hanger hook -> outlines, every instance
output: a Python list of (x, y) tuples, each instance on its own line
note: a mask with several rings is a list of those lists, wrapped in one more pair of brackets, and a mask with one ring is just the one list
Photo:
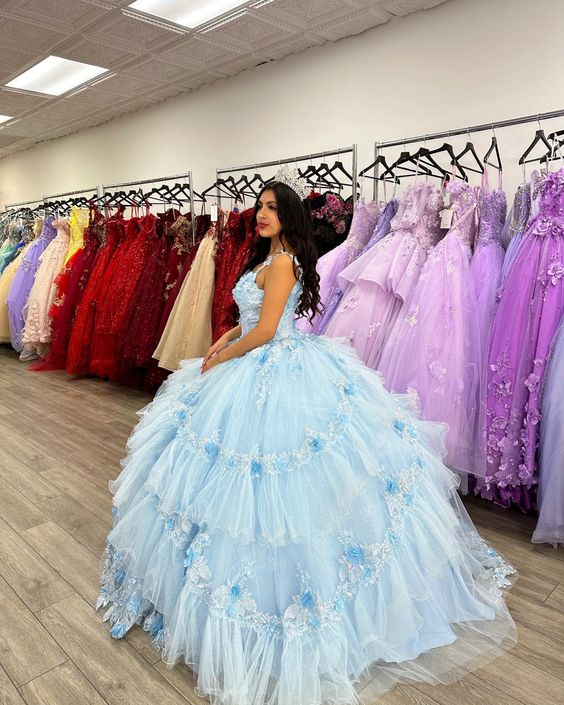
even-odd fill
[(540, 130), (542, 130), (542, 126), (540, 120), (540, 114), (537, 114), (537, 122)]
[(492, 131), (494, 137), (496, 137), (495, 126), (494, 128), (494, 123), (491, 123), (491, 127)]

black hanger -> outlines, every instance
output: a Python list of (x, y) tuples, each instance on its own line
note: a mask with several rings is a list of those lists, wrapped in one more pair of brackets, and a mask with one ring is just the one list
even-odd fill
[[(360, 171), (359, 177), (365, 177), (374, 180), (383, 180), (390, 181), (393, 183), (400, 183), (399, 178), (391, 170), (384, 155), (378, 155), (375, 161)], [(368, 173), (376, 167), (381, 165), (384, 169), (384, 173), (380, 174), (376, 177)], [(383, 174), (390, 171), (390, 179), (385, 178)]]
[[(444, 178), (451, 175), (434, 159), (434, 155), (445, 153), (450, 157), (450, 166), (456, 166), (459, 177), (468, 182), (468, 178), (463, 167), (460, 164), (454, 152), (454, 150), (451, 144), (446, 142), (439, 147), (433, 150), (431, 150), (426, 147), (421, 148), (418, 152), (419, 157), (421, 161), (428, 166), (438, 169), (442, 174)], [(438, 176), (435, 174), (430, 174), (433, 176)]]
[(477, 173), (484, 174), (484, 166), (477, 154), (474, 145), (471, 141), (467, 141), (465, 147), (460, 153), (456, 155), (456, 159), (460, 165), (461, 160), (466, 154), (470, 154), (478, 168), (474, 166), (465, 165), (463, 166), (464, 170), (471, 171)]
[[(406, 177), (420, 174), (430, 176), (431, 172), (426, 166), (419, 163), (415, 156), (407, 151), (402, 151), (396, 161), (383, 172), (380, 178), (384, 180), (388, 174), (399, 178), (399, 176)], [(404, 174), (398, 175), (394, 172), (398, 169), (407, 172)], [(407, 166), (408, 164), (416, 167)]]
[(242, 198), (235, 187), (235, 181), (232, 175), (231, 175), (226, 178), (219, 177), (214, 183), (204, 190), (200, 194), (204, 202), (206, 202), (206, 197), (208, 193), (214, 192), (214, 196), (219, 191), (220, 195), (224, 195), (237, 201), (241, 202)]
[(537, 161), (541, 161), (547, 156), (546, 154), (539, 158), (537, 157), (530, 159), (526, 159), (540, 141), (546, 147), (548, 151), (548, 155), (550, 155), (552, 149), (552, 145), (548, 141), (546, 137), (543, 129), (538, 129), (536, 132), (532, 142), (522, 155), (518, 161), (519, 165), (521, 165)]
[[(499, 150), (496, 136), (494, 135), (491, 142), (490, 146), (483, 159), (483, 163), (491, 166), (501, 172), (503, 169), (501, 158)], [(497, 160), (497, 164), (495, 161), (489, 161), (492, 154), (494, 155)]]

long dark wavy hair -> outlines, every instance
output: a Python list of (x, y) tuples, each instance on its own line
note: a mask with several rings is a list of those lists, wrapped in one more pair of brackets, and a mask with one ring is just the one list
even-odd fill
[[(274, 192), (277, 204), (277, 215), (282, 227), (280, 236), (284, 236), (285, 241), (294, 253), (302, 270), (301, 275), (302, 291), (295, 310), (298, 317), (307, 317), (311, 321), (316, 314), (323, 311), (319, 293), (320, 279), (316, 269), (316, 265), (318, 257), (316, 244), (314, 238), (311, 217), (307, 201), (302, 202), (296, 192), (286, 184), (279, 182), (272, 182), (265, 186), (258, 195), (251, 224), (252, 230), (256, 228), (257, 222), (258, 204), (264, 192), (270, 190)], [(267, 258), (270, 250), (270, 238), (259, 237), (246, 267), (245, 272), (253, 269)]]

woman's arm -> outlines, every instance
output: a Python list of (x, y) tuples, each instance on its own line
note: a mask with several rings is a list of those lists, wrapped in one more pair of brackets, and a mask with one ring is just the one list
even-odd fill
[(272, 262), (266, 270), (266, 276), (264, 286), (264, 298), (258, 323), (251, 331), (218, 354), (219, 362), (224, 362), (230, 359), (241, 356), (253, 349), (271, 340), (274, 336), (289, 296), (297, 280), (294, 271), (293, 260), (285, 256), (274, 257)]

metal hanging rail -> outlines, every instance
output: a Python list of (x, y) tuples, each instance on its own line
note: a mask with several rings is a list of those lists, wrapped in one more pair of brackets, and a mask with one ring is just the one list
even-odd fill
[(27, 201), (16, 203), (10, 204), (6, 204), (4, 212), (17, 208), (34, 204), (40, 204), (44, 202), (43, 198), (38, 198), (40, 199), (35, 199)]
[(86, 189), (79, 189), (63, 193), (46, 196), (43, 197), (43, 202), (47, 202), (54, 199), (58, 199), (79, 194), (94, 193), (98, 194), (98, 186)]
[(176, 180), (185, 179), (188, 183), (190, 195), (190, 212), (191, 222), (194, 223), (194, 191), (193, 186), (192, 171), (187, 172), (170, 176), (157, 177), (150, 179), (139, 180), (106, 185), (102, 185), (101, 190), (101, 196), (113, 189), (135, 186), (140, 186), (148, 184), (153, 184)]
[(159, 177), (149, 179), (124, 182), (108, 185), (102, 185), (102, 191), (104, 192), (111, 189), (134, 186), (139, 186), (159, 182), (181, 179), (189, 179), (191, 187), (192, 185), (192, 171), (171, 176)]
[[(376, 161), (382, 149), (423, 142), (427, 140), (444, 139), (453, 136), (468, 134), (508, 127), (551, 119), (564, 117), (564, 109), (540, 113), (466, 127), (392, 140), (379, 142), (374, 142), (374, 160)], [(379, 165), (377, 165), (375, 170), (374, 185), (374, 199), (378, 198), (378, 185)]]
[[(334, 156), (352, 154), (352, 191), (353, 201), (356, 201), (357, 191), (357, 145), (353, 144), (342, 148), (336, 148), (320, 152), (291, 157), (239, 166), (227, 167), (216, 169), (216, 181), (223, 174), (244, 171), (256, 170), (273, 166), (280, 166), (284, 164), (288, 164)], [(218, 186), (217, 197), (218, 206), (221, 200), (221, 195)]]

